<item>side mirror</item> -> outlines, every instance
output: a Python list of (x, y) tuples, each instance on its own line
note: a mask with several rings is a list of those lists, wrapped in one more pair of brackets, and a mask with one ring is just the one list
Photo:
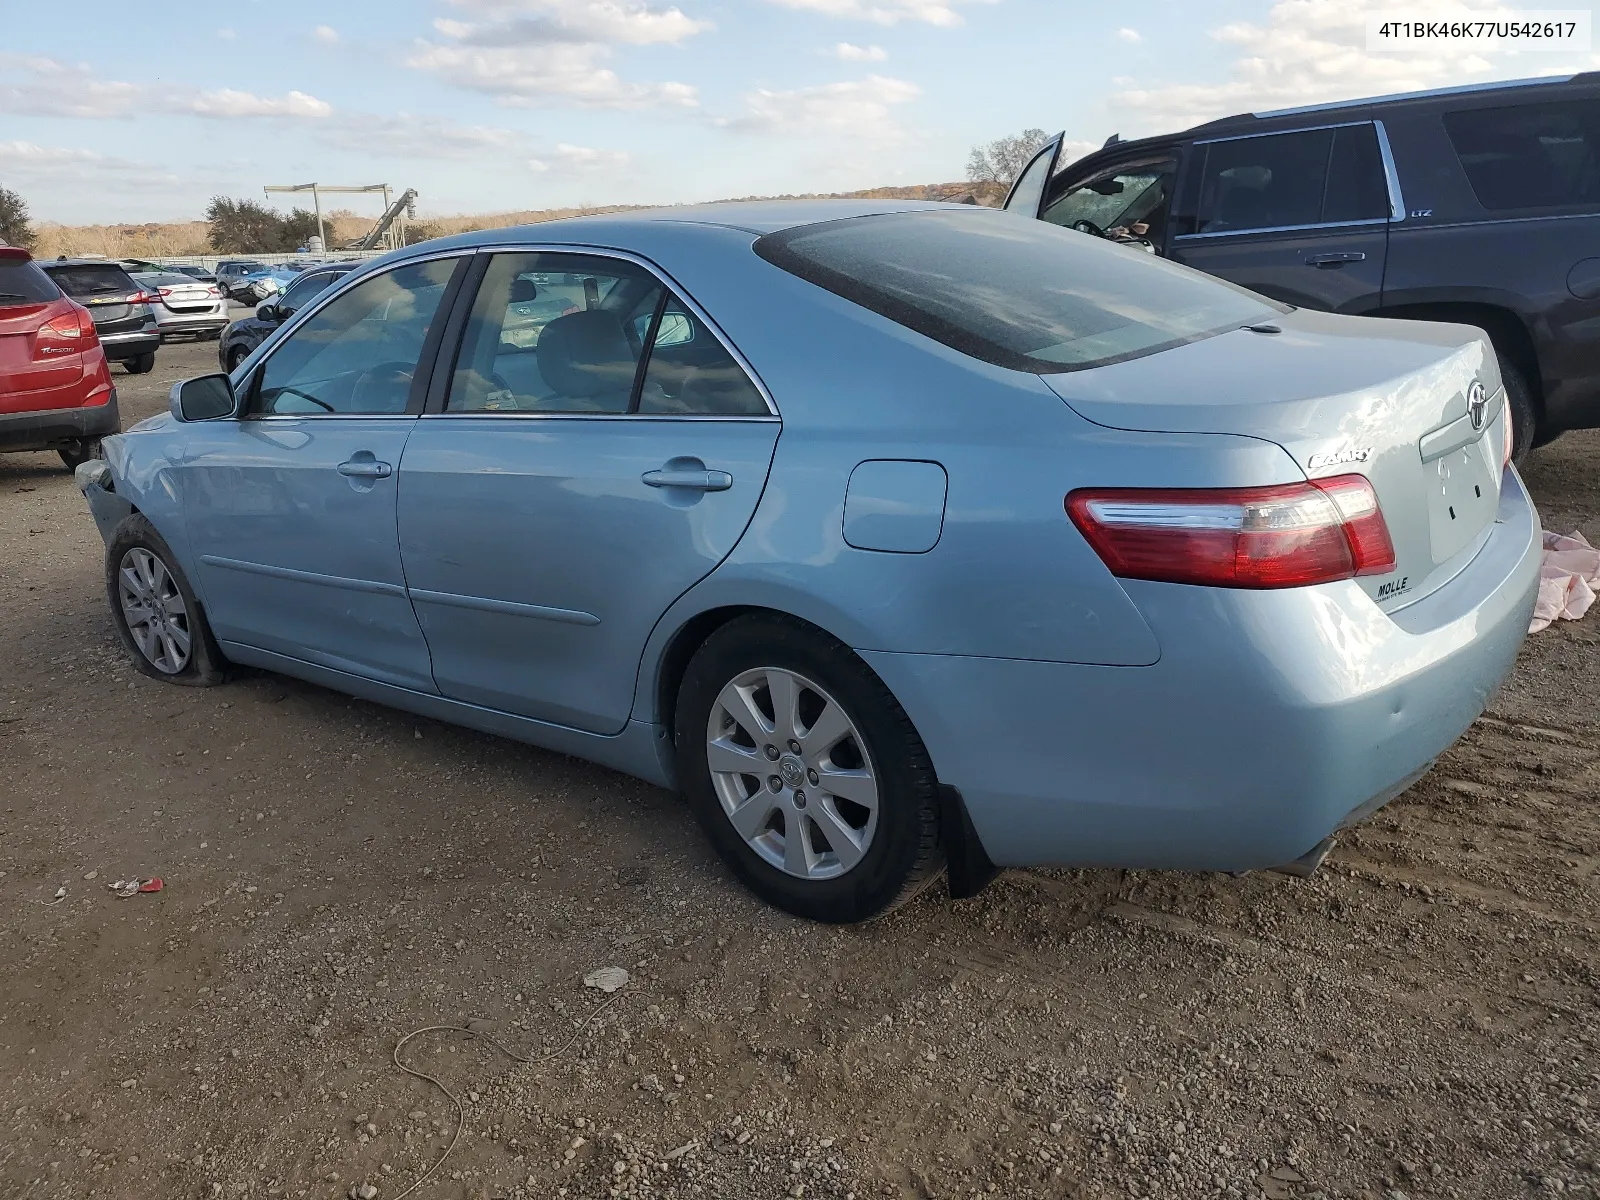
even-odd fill
[(184, 422), (206, 421), (231, 415), (236, 407), (236, 399), (229, 376), (221, 373), (192, 378), (175, 384), (169, 394), (169, 410), (175, 419)]
[(268, 303), (259, 304), (254, 315), (258, 320), (270, 322), (280, 322), (283, 318), (280, 314), (278, 306)]

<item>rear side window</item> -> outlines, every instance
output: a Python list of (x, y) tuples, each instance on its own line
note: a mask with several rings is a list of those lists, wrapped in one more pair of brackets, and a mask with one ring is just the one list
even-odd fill
[(122, 268), (112, 265), (87, 264), (50, 268), (49, 273), (60, 288), (70, 296), (83, 297), (127, 293), (138, 290), (137, 286)]
[(1450, 139), (1479, 203), (1488, 210), (1552, 208), (1600, 203), (1600, 101), (1590, 100), (1462, 111), (1446, 114), (1444, 121)]
[(0, 307), (16, 306), (54, 301), (61, 295), (60, 291), (45, 273), (33, 262), (0, 258)]
[(1231, 139), (1195, 145), (1195, 161), (1199, 184), (1193, 219), (1180, 228), (1179, 233), (1224, 233), (1386, 219), (1390, 214), (1386, 179), (1374, 125), (1366, 124)]
[(793, 228), (759, 238), (753, 247), (762, 258), (785, 270), (974, 358), (1013, 370), (1050, 373), (1083, 369), (1145, 355), (1269, 318), (1289, 309), (1231, 284), (1132, 249), (1035, 220), (975, 208), (959, 211), (930, 210), (853, 218)]

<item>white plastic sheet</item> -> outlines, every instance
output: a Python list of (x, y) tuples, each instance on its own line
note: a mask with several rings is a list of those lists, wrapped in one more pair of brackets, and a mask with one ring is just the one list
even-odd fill
[(1538, 598), (1530, 626), (1530, 632), (1539, 632), (1558, 619), (1576, 620), (1582, 617), (1593, 604), (1600, 586), (1600, 552), (1577, 531), (1569, 535), (1560, 535), (1546, 531), (1543, 535), (1543, 554)]

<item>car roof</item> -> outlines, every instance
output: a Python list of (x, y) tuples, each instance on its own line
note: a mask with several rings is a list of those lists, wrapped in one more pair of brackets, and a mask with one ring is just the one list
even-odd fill
[(45, 269), (88, 266), (108, 267), (119, 270), (125, 270), (120, 261), (103, 258), (57, 258), (53, 259), (36, 259), (37, 264)]

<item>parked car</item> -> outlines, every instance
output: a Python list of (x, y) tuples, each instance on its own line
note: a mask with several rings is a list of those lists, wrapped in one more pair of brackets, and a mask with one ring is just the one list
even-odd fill
[(235, 287), (245, 276), (268, 269), (265, 264), (257, 260), (224, 259), (219, 261), (214, 273), (217, 281), (222, 287), (226, 296), (231, 299), (239, 299), (234, 294)]
[(208, 284), (184, 274), (173, 272), (137, 272), (130, 276), (154, 297), (151, 302), (163, 342), (178, 337), (209, 338), (218, 337), (229, 321), (226, 301), (218, 284)]
[(315, 296), (360, 264), (347, 262), (309, 268), (296, 276), (275, 302), (262, 302), (252, 314), (233, 322), (220, 335), (218, 350), (219, 362), (224, 370), (231, 371), (272, 333)]
[(1517, 422), (1519, 454), (1565, 430), (1600, 426), (1600, 71), (1580, 75), (1416, 93), (1225, 118), (1178, 134), (1118, 142), (1056, 171), (1061, 138), (1052, 140), (1019, 177), (1005, 204), (1009, 209), (1093, 234), (1144, 225), (1143, 238), (1162, 254), (1288, 303), (1335, 312), (1473, 324), (1493, 341)]
[(24, 250), (0, 244), (0, 451), (55, 450), (70, 469), (99, 454), (99, 439), (120, 429), (116, 390), (89, 311), (66, 296)]
[[(1000, 863), (1310, 872), (1334, 833), (1404, 790), (1473, 721), (1514, 662), (1534, 605), (1541, 553), (1538, 517), (1509, 458), (1512, 424), (1493, 349), (1481, 331), (1458, 324), (1363, 320), (1290, 307), (1156, 257), (975, 206), (861, 200), (733, 204), (613, 215), (462, 235), (395, 252), (329, 286), (234, 370), (175, 385), (168, 414), (114, 439), (78, 476), (105, 541), (110, 615), (140, 671), (180, 683), (217, 683), (230, 662), (278, 671), (394, 706), (547, 746), (681, 789), (738, 877), (776, 905), (822, 920), (862, 920), (912, 894), (947, 863), (953, 893), (971, 893)], [(502, 337), (515, 308), (548, 292), (576, 307), (518, 343)]]
[(304, 268), (297, 265), (281, 264), (251, 273), (235, 281), (230, 292), (231, 298), (245, 304), (255, 305), (281, 293), (300, 276)]
[[(152, 270), (170, 273), (182, 274), (205, 283), (214, 284), (218, 282), (215, 274), (201, 266), (190, 264), (177, 263), (164, 265), (159, 264), (141, 265), (139, 270)], [(128, 267), (131, 274), (135, 268)], [(126, 267), (128, 259), (123, 263)]]
[(122, 363), (130, 373), (146, 373), (153, 369), (156, 351), (161, 343), (161, 334), (151, 303), (160, 301), (155, 294), (135, 282), (121, 266), (104, 259), (71, 259), (64, 257), (42, 261), (39, 265), (62, 291), (88, 309), (92, 316), (103, 352), (108, 360)]

